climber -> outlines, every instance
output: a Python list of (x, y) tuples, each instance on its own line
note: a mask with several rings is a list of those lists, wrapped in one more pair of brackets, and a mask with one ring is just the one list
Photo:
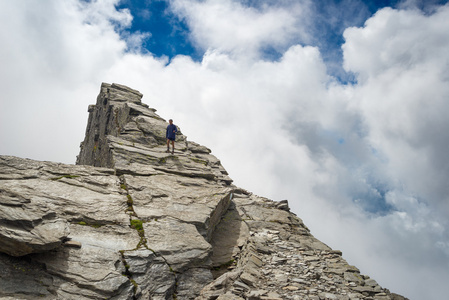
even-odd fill
[(169, 145), (171, 140), (172, 146), (172, 154), (174, 154), (174, 150), (175, 146), (174, 145), (175, 140), (177, 131), (177, 129), (176, 125), (173, 124), (173, 120), (171, 118), (169, 121), (169, 125), (168, 125), (166, 130), (167, 146), (167, 151), (165, 152), (169, 153), (170, 151)]

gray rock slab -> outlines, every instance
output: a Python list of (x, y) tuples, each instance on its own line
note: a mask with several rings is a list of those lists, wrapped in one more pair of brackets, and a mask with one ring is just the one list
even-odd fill
[[(24, 218), (19, 218), (17, 210), (20, 210), (20, 214), (25, 216), (26, 210), (22, 210), (21, 208), (7, 209), (0, 207), (0, 218), (2, 218), (0, 229), (0, 252), (6, 253), (13, 256), (19, 256), (51, 250), (60, 246), (65, 238), (69, 235), (69, 227), (66, 220), (55, 218), (54, 213), (51, 219), (45, 219), (48, 215), (44, 214), (38, 215), (36, 211), (30, 212)], [(34, 220), (29, 220), (31, 216)], [(32, 226), (24, 225), (28, 223)], [(11, 218), (17, 218), (12, 221)], [(33, 225), (33, 221), (37, 222)], [(5, 215), (9, 217), (4, 218)]]
[(53, 280), (52, 276), (45, 272), (42, 264), (26, 259), (10, 256), (0, 253), (0, 299), (42, 299), (54, 299), (54, 295), (50, 293), (50, 288), (53, 284)]
[(129, 193), (133, 200), (133, 208), (137, 215), (143, 220), (160, 219), (166, 217), (176, 218), (185, 222), (195, 225), (204, 237), (209, 240), (213, 230), (228, 207), (230, 202), (232, 189), (228, 187), (220, 185), (202, 178), (193, 178), (170, 175), (158, 175), (146, 177), (138, 176), (124, 175), (125, 180), (128, 187)]
[(211, 245), (207, 242), (194, 225), (171, 218), (166, 218), (155, 221), (144, 223), (145, 236), (147, 240), (147, 247), (162, 257), (174, 271), (181, 271), (190, 268), (200, 266), (206, 266), (212, 249)]
[(167, 299), (172, 295), (176, 287), (176, 275), (162, 256), (155, 253), (155, 252), (145, 248), (135, 249), (137, 250), (124, 251), (123, 253), (124, 261), (125, 259), (128, 274), (139, 288), (137, 293), (141, 299), (158, 299), (156, 298)]
[[(0, 251), (14, 256), (18, 256), (50, 250), (59, 247), (69, 234), (69, 222), (83, 222), (95, 224), (125, 224), (129, 222), (129, 218), (126, 214), (126, 196), (120, 191), (118, 177), (111, 175), (110, 169), (95, 169), (91, 167), (67, 165), (47, 162), (40, 162), (12, 157), (1, 156), (0, 161), (0, 171), (4, 178), (0, 180)], [(7, 178), (8, 174), (13, 175)]]
[(69, 237), (81, 243), (82, 247), (80, 248), (63, 247), (56, 250), (38, 254), (34, 254), (33, 260), (44, 265), (48, 273), (61, 279), (61, 283), (54, 287), (57, 293), (62, 295), (77, 293), (89, 298), (91, 294), (100, 297), (110, 297), (122, 294), (128, 295), (132, 285), (127, 277), (123, 276), (125, 269), (122, 260), (120, 250), (126, 250), (135, 248), (140, 240), (138, 232), (130, 228), (116, 225), (108, 225), (97, 228), (85, 225), (71, 225), (71, 233)]
[(236, 258), (238, 253), (240, 252), (240, 248), (245, 244), (249, 236), (249, 230), (247, 225), (241, 218), (236, 209), (234, 203), (231, 203), (230, 207), (226, 213), (223, 216), (220, 222), (216, 227), (212, 236), (211, 243), (213, 250), (211, 258), (214, 269), (213, 273), (215, 278), (228, 271), (227, 268)]
[(198, 296), (199, 296), (200, 292), (204, 286), (212, 282), (213, 278), (210, 269), (206, 268), (193, 268), (187, 270), (179, 276), (177, 282), (177, 297), (180, 299), (193, 299)]
[[(129, 219), (124, 212), (126, 209), (126, 196), (121, 193), (118, 178), (114, 176), (87, 178), (81, 175), (67, 175), (75, 177), (68, 178), (64, 177), (55, 177), (52, 179), (41, 178), (24, 180), (5, 180), (0, 182), (0, 190), (19, 195), (23, 198), (31, 200), (20, 207), (24, 210), (35, 210), (37, 206), (42, 210), (52, 213), (64, 218), (68, 221), (79, 221), (96, 222), (100, 224), (115, 223), (126, 223)], [(97, 189), (99, 185), (103, 185), (101, 192)]]

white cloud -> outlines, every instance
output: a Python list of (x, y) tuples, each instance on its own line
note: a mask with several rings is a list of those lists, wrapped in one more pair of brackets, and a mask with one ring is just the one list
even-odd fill
[(449, 38), (446, 33), (449, 26), (449, 6), (445, 5), (430, 17), (416, 11), (401, 11), (386, 9), (378, 12), (363, 28), (346, 30), (345, 36), (348, 41), (344, 46), (346, 67), (351, 70), (360, 74), (361, 80), (356, 90), (361, 111), (370, 130), (369, 141), (373, 147), (382, 151), (389, 161), (388, 166), (392, 178), (399, 178), (407, 191), (416, 193), (449, 214), (448, 198), (449, 190), (446, 179), (449, 175), (449, 160), (446, 154), (449, 138), (447, 131), (449, 121), (442, 112), (449, 110), (449, 78), (448, 74), (449, 56), (447, 50), (449, 46)]
[[(350, 28), (345, 33), (346, 43), (343, 47), (345, 58), (345, 68), (359, 74), (359, 84), (354, 87), (354, 94), (365, 124), (369, 131), (366, 137), (367, 143), (381, 154), (384, 159), (381, 176), (391, 180), (386, 198), (387, 202), (394, 205), (399, 211), (381, 219), (388, 223), (391, 236), (398, 236), (397, 245), (402, 245), (405, 250), (408, 243), (414, 249), (411, 261), (425, 257), (425, 264), (431, 265), (442, 273), (434, 277), (439, 280), (449, 278), (447, 270), (447, 253), (443, 246), (438, 250), (435, 245), (446, 245), (449, 237), (447, 217), (449, 213), (449, 188), (446, 181), (449, 175), (449, 161), (446, 150), (449, 145), (449, 122), (444, 112), (449, 110), (449, 89), (447, 72), (449, 59), (449, 38), (446, 33), (449, 27), (449, 5), (438, 8), (434, 14), (426, 15), (417, 10), (403, 10), (383, 9), (365, 23), (364, 28)], [(419, 298), (439, 299), (431, 290), (423, 290)], [(440, 259), (428, 259), (429, 253)], [(441, 267), (436, 261), (443, 262)]]
[(277, 50), (286, 49), (292, 40), (309, 40), (308, 32), (301, 25), (308, 22), (310, 17), (307, 13), (310, 4), (308, 0), (294, 1), (283, 1), (281, 6), (266, 1), (258, 7), (244, 5), (241, 1), (231, 0), (213, 0), (209, 1), (187, 0), (172, 0), (171, 4), (174, 12), (187, 21), (192, 32), (191, 36), (196, 45), (206, 50), (210, 48), (229, 53), (233, 53), (239, 56), (246, 55), (256, 55), (266, 47), (271, 47)]
[[(276, 200), (289, 199), (291, 206), (318, 238), (335, 248), (343, 250), (345, 258), (393, 292), (401, 293), (412, 299), (440, 299), (446, 295), (448, 249), (447, 198), (448, 158), (445, 154), (448, 142), (448, 122), (445, 113), (448, 109), (448, 7), (442, 7), (434, 14), (423, 15), (419, 11), (384, 9), (368, 20), (363, 28), (349, 28), (345, 33), (345, 68), (358, 74), (359, 84), (342, 85), (327, 74), (318, 48), (296, 45), (292, 41), (309, 39), (308, 18), (303, 15), (310, 8), (294, 1), (281, 1), (287, 6), (263, 5), (255, 9), (233, 1), (172, 1), (173, 10), (188, 21), (194, 41), (206, 51), (202, 61), (197, 63), (187, 56), (177, 56), (171, 62), (135, 52), (145, 35), (124, 36), (122, 30), (131, 24), (130, 11), (116, 11), (113, 1), (79, 2), (74, 0), (33, 3), (26, 1), (0, 1), (0, 52), (2, 92), (0, 115), (0, 153), (55, 161), (74, 162), (84, 135), (87, 118), (87, 105), (94, 103), (101, 82), (118, 82), (139, 90), (144, 94), (144, 102), (157, 109), (162, 118), (173, 118), (188, 138), (210, 147), (239, 186)], [(269, 45), (283, 50), (281, 59), (274, 62), (260, 59), (260, 50)], [(369, 213), (366, 209), (380, 206), (386, 205), (380, 213)]]
[(128, 26), (131, 17), (127, 11), (116, 12), (113, 3), (118, 1), (96, 1), (91, 3), (74, 1), (45, 1), (32, 4), (26, 1), (1, 1), (0, 6), (0, 15), (1, 23), (0, 36), (2, 43), (0, 50), (0, 60), (2, 67), (0, 78), (2, 85), (1, 114), (1, 153), (67, 162), (74, 162), (78, 150), (75, 146), (82, 138), (84, 132), (86, 107), (92, 100), (86, 98), (87, 91), (95, 95), (107, 69), (121, 59), (126, 48), (126, 43), (120, 39), (116, 31), (117, 25)]

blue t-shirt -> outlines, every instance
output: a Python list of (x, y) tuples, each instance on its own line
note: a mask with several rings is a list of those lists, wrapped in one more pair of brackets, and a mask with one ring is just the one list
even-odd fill
[(167, 126), (166, 134), (166, 138), (171, 140), (175, 140), (177, 129), (176, 125), (172, 124), (171, 124)]

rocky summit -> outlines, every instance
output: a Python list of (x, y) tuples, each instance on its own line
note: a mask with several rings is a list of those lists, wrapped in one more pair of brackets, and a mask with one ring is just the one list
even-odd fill
[(340, 251), (332, 249), (314, 237), (299, 217), (290, 211), (287, 200), (277, 202), (251, 193), (234, 185), (220, 162), (207, 147), (188, 140), (178, 127), (174, 153), (167, 153), (165, 133), (168, 123), (151, 108), (141, 102), (142, 93), (122, 85), (103, 83), (95, 105), (90, 105), (86, 133), (76, 165), (37, 161), (9, 156), (0, 156), (0, 299), (193, 299), (204, 300), (249, 299), (253, 300), (300, 299), (320, 300), (325, 299), (370, 299), (381, 300), (406, 298), (392, 293), (345, 261)]

